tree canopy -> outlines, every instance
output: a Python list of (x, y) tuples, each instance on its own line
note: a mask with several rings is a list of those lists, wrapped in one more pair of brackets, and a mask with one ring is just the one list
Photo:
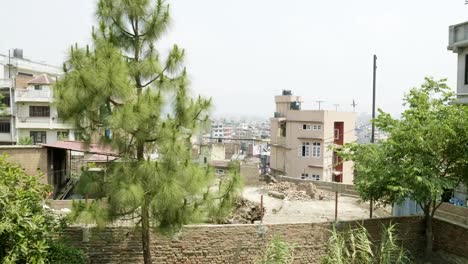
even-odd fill
[(64, 65), (65, 76), (56, 83), (57, 108), (63, 118), (73, 123), (88, 141), (97, 141), (110, 146), (117, 151), (121, 159), (111, 166), (103, 178), (97, 179), (109, 204), (106, 213), (96, 207), (100, 204), (76, 206), (81, 210), (89, 209), (87, 216), (95, 216), (112, 220), (131, 215), (142, 228), (142, 242), (145, 263), (151, 263), (149, 244), (150, 225), (166, 229), (174, 228), (197, 219), (205, 212), (212, 210), (206, 206), (227, 206), (222, 198), (219, 203), (212, 202), (214, 198), (230, 196), (222, 190), (234, 193), (238, 190), (238, 174), (225, 180), (234, 183), (235, 188), (220, 188), (220, 193), (212, 195), (210, 187), (215, 179), (212, 170), (193, 163), (191, 137), (207, 124), (211, 100), (200, 97), (192, 98), (188, 88), (189, 84), (187, 72), (183, 64), (185, 51), (174, 45), (167, 53), (155, 46), (170, 26), (169, 5), (161, 0), (99, 0), (96, 13), (99, 25), (92, 33), (93, 45), (85, 48), (71, 47), (69, 58)]
[(454, 104), (455, 95), (447, 85), (445, 79), (437, 80), (427, 77), (421, 87), (411, 89), (404, 99), (404, 109), (400, 119), (394, 119), (391, 115), (380, 110), (377, 118), (373, 121), (378, 129), (388, 135), (388, 139), (374, 144), (348, 144), (339, 153), (347, 159), (354, 161), (356, 173), (355, 180), (356, 187), (364, 200), (376, 200), (388, 204), (401, 202), (406, 198), (410, 198), (418, 203), (424, 211), (427, 226), (428, 254), (432, 248), (432, 218), (440, 205), (442, 196), (445, 191), (455, 188), (461, 183), (468, 182), (468, 120), (468, 110), (466, 106)]

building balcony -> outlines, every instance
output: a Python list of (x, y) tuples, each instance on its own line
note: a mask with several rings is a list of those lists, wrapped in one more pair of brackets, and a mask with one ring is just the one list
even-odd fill
[(13, 83), (12, 79), (0, 79), (0, 89), (5, 88), (9, 88), (13, 87)]
[(21, 89), (17, 89), (15, 95), (15, 102), (52, 102), (53, 97), (51, 91), (47, 90), (33, 90)]
[(0, 133), (0, 142), (13, 142), (11, 133)]
[(274, 145), (285, 147), (286, 147), (286, 137), (275, 137), (277, 138), (272, 138), (271, 140), (271, 144)]
[(49, 117), (18, 117), (16, 123), (16, 128), (19, 129), (71, 129), (74, 127), (70, 124), (66, 123), (61, 120), (57, 118)]

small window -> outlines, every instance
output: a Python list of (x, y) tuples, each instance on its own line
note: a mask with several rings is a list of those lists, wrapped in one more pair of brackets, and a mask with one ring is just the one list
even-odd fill
[(310, 153), (310, 143), (308, 142), (303, 142), (301, 147), (299, 149), (299, 156), (304, 157), (309, 157)]
[(320, 181), (320, 175), (316, 174), (312, 174), (312, 178), (311, 176), (312, 180), (319, 181)]
[(204, 157), (204, 164), (208, 163), (207, 162), (207, 157)]
[(465, 57), (465, 69), (464, 84), (467, 85), (468, 85), (468, 54), (466, 54)]
[(321, 153), (321, 144), (319, 142), (315, 142), (313, 143), (312, 144), (312, 157), (316, 157), (316, 158), (320, 157)]
[(30, 131), (30, 137), (32, 138), (33, 144), (44, 143), (46, 143), (46, 132), (44, 131)]
[(313, 125), (313, 130), (321, 130), (321, 125)]
[(42, 90), (42, 86), (40, 85), (34, 85), (34, 90)]
[(216, 174), (224, 175), (225, 174), (225, 170), (223, 169), (216, 169)]
[(29, 109), (29, 116), (32, 117), (50, 117), (50, 107), (48, 106), (30, 106)]
[(10, 98), (9, 94), (2, 94), (4, 95), (0, 95), (1, 99), (0, 97), (0, 106), (2, 105), (6, 107), (10, 107)]
[(10, 122), (0, 122), (0, 133), (10, 133), (11, 129), (11, 125)]
[(308, 179), (309, 177), (310, 176), (306, 173), (302, 173), (301, 175), (301, 179)]
[(67, 131), (58, 131), (57, 134), (57, 140), (61, 141), (66, 140), (68, 140), (69, 136), (69, 132)]
[(309, 124), (303, 124), (302, 127), (303, 130), (311, 130), (311, 125)]

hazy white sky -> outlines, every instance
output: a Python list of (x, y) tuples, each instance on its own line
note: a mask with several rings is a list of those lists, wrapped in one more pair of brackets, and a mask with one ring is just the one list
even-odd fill
[[(325, 108), (334, 109), (333, 104), (340, 104), (340, 110), (350, 110), (353, 97), (358, 105), (357, 112), (371, 112), (372, 58), (373, 53), (378, 55), (377, 94), (378, 107), (397, 115), (401, 110), (401, 98), (408, 89), (421, 83), (424, 76), (447, 77), (451, 86), (455, 86), (456, 55), (446, 50), (448, 39), (448, 26), (468, 19), (468, 8), (463, 0), (361, 0), (357, 1), (333, 0), (291, 0), (287, 1), (271, 0), (171, 0), (173, 24), (170, 32), (161, 44), (161, 48), (167, 50), (173, 42), (186, 49), (187, 65), (192, 81), (193, 93), (213, 97), (215, 105), (213, 113), (218, 116), (229, 113), (247, 115), (272, 116), (274, 111), (274, 95), (281, 93), (281, 89), (291, 89), (294, 94), (302, 95), (307, 109), (317, 109), (317, 100), (323, 100)], [(2, 32), (0, 40), (0, 54), (6, 54), (10, 48), (22, 48), (27, 58), (61, 66), (69, 46), (76, 42), (83, 44), (90, 42), (90, 33), (94, 20), (95, 0), (0, 0)]]

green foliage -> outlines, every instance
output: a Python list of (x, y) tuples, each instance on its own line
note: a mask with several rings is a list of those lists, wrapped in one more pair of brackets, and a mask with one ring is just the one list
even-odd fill
[(289, 243), (283, 241), (279, 235), (275, 235), (268, 245), (262, 257), (255, 262), (257, 264), (292, 264), (294, 259), (294, 248), (295, 246)]
[(49, 254), (46, 263), (55, 264), (83, 264), (87, 263), (87, 259), (82, 251), (64, 244), (65, 243), (55, 242), (57, 243), (52, 243), (49, 249)]
[(404, 97), (404, 104), (407, 108), (402, 114), (401, 119), (394, 119), (390, 115), (379, 110), (379, 116), (373, 121), (378, 129), (388, 133), (388, 140), (380, 142), (374, 145), (370, 144), (363, 145), (349, 144), (339, 152), (345, 159), (354, 161), (356, 170), (355, 183), (357, 189), (364, 200), (374, 200), (388, 204), (401, 202), (407, 197), (417, 201), (425, 213), (427, 230), (428, 253), (432, 248), (432, 235), (431, 222), (435, 212), (440, 204), (439, 200), (446, 189), (452, 189), (462, 182), (468, 182), (468, 112), (468, 107), (461, 105), (452, 104), (455, 98), (454, 94), (446, 84), (444, 80), (436, 80), (427, 77), (424, 84), (419, 88), (414, 88)]
[(221, 195), (215, 199), (207, 199), (209, 209), (208, 214), (209, 222), (218, 223), (222, 223), (225, 219), (225, 217), (231, 213), (233, 204), (235, 204), (237, 199), (239, 196), (239, 190), (243, 187), (242, 179), (240, 173), (240, 163), (237, 161), (232, 161), (229, 165), (228, 173), (226, 177), (221, 178), (218, 185), (218, 190), (216, 195)]
[(397, 264), (412, 263), (407, 253), (397, 242), (397, 238), (395, 235), (395, 225), (390, 225), (387, 227), (383, 226), (381, 240), (375, 243), (372, 242), (366, 229), (362, 226), (345, 232), (338, 232), (334, 226), (331, 232), (326, 256), (322, 260), (322, 264), (350, 264), (354, 263), (359, 264)]
[(50, 239), (53, 231), (57, 229), (58, 224), (53, 217), (45, 212), (41, 203), (49, 190), (48, 186), (39, 183), (36, 177), (26, 175), (24, 171), (19, 167), (11, 164), (6, 161), (5, 156), (0, 157), (0, 258), (3, 263), (44, 263), (48, 252), (48, 242)]
[[(226, 208), (232, 194), (213, 195), (209, 192), (215, 178), (212, 171), (192, 163), (190, 137), (206, 125), (211, 101), (202, 97), (192, 98), (188, 89), (189, 82), (183, 62), (186, 52), (175, 44), (166, 55), (154, 45), (166, 31), (169, 25), (169, 6), (163, 1), (137, 0), (99, 0), (96, 13), (100, 25), (92, 31), (93, 47), (80, 48), (76, 45), (70, 48), (69, 58), (64, 65), (64, 77), (55, 84), (56, 104), (62, 118), (74, 124), (87, 142), (96, 137), (102, 143), (110, 146), (121, 154), (122, 159), (111, 166), (103, 177), (94, 179), (96, 183), (91, 187), (79, 187), (90, 192), (99, 191), (107, 200), (106, 206), (98, 201), (90, 203), (76, 205), (75, 219), (90, 219), (97, 216), (96, 222), (102, 223), (124, 217), (135, 218), (136, 222), (141, 224), (143, 235), (142, 241), (145, 263), (150, 263), (149, 236), (150, 225), (164, 229), (172, 229), (204, 217), (210, 209), (213, 198), (222, 197), (227, 198), (215, 204)], [(236, 177), (231, 177), (232, 183), (224, 182), (221, 191), (236, 190), (231, 186), (238, 186)], [(83, 174), (82, 183), (93, 181), (89, 174)], [(157, 160), (151, 160), (150, 155), (157, 153)]]
[(5, 156), (0, 156), (0, 263), (59, 263), (49, 259), (50, 254), (55, 254), (57, 245), (55, 243), (54, 238), (64, 226), (64, 221), (51, 214), (43, 208), (44, 200), (50, 190), (50, 186), (40, 183), (38, 179), (43, 175), (33, 176), (26, 175), (23, 169), (15, 165), (8, 163)]
[(33, 141), (31, 137), (23, 137), (19, 139), (18, 145), (33, 145)]

